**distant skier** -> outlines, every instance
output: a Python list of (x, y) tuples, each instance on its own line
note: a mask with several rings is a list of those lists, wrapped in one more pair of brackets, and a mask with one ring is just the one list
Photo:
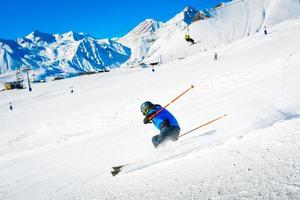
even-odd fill
[(218, 58), (218, 55), (215, 51), (214, 58), (215, 62)]
[(191, 38), (189, 34), (185, 34), (185, 40), (190, 43), (193, 44), (195, 44), (195, 41)]
[[(175, 141), (179, 139), (178, 138), (180, 132), (180, 128), (178, 123), (174, 116), (166, 109), (164, 108), (160, 105), (151, 103), (150, 101), (145, 101), (141, 106), (141, 111), (142, 113), (145, 117), (143, 121), (144, 123), (145, 124), (153, 122), (153, 123), (160, 132), (159, 135), (155, 135), (152, 139), (152, 142), (155, 148), (162, 143), (169, 140)], [(155, 116), (151, 119), (149, 119), (153, 116)]]
[(266, 26), (264, 26), (264, 34), (267, 35), (268, 34)]
[(9, 102), (9, 106), (10, 110), (13, 110), (12, 102)]

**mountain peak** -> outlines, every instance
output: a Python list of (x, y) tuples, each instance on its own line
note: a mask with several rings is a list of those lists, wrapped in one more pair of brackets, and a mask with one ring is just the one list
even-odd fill
[(162, 22), (157, 21), (153, 19), (146, 19), (139, 24), (131, 31), (125, 36), (122, 38), (129, 38), (138, 36), (153, 32), (154, 32), (161, 27), (162, 23)]
[(188, 6), (186, 6), (183, 10), (174, 17), (167, 22), (167, 24), (170, 24), (183, 22), (189, 25), (190, 24), (194, 21), (192, 20), (196, 17), (195, 16), (200, 12), (192, 7)]
[(185, 23), (190, 24), (192, 23), (194, 18), (198, 13), (199, 11), (193, 8), (194, 7), (186, 6), (179, 15), (181, 15), (182, 21), (187, 22)]
[(196, 9), (190, 6), (186, 6), (182, 11), (182, 12), (187, 13), (191, 13), (198, 12)]
[(80, 40), (84, 38), (86, 34), (82, 33), (78, 33), (71, 31), (64, 33), (59, 35), (60, 37), (68, 40), (72, 40), (76, 41)]
[(35, 30), (25, 37), (26, 39), (30, 40), (35, 43), (42, 42), (51, 43), (55, 42), (55, 38), (52, 34), (46, 33), (41, 32), (37, 30)]

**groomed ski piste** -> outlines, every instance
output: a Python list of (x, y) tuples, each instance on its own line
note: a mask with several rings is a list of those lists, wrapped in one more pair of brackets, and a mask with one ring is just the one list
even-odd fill
[[(188, 55), (182, 60), (182, 53), (173, 54), (174, 60), (156, 67), (153, 73), (150, 68), (115, 69), (110, 72), (32, 85), (33, 91), (23, 90), (0, 91), (0, 200), (21, 200), (123, 199), (300, 199), (300, 20), (299, 16), (292, 16), (268, 26), (268, 34), (264, 35), (262, 30), (229, 43), (223, 43), (205, 51), (194, 52), (197, 47), (201, 48), (201, 43), (188, 47), (186, 43), (169, 44), (178, 49), (186, 49)], [(147, 100), (164, 105), (192, 85), (196, 87), (168, 107), (180, 123), (182, 133), (225, 114), (228, 116), (184, 136), (176, 142), (169, 142), (162, 148), (154, 149), (150, 138), (159, 133), (152, 124), (144, 125), (140, 105)], [(111, 175), (112, 166), (130, 164), (116, 176)], [(215, 51), (218, 53), (218, 60), (213, 60)], [(9, 102), (12, 102), (13, 110), (9, 110)], [(235, 29), (223, 30), (228, 34)], [(182, 35), (178, 36), (178, 41), (182, 39)], [(70, 92), (71, 86), (75, 92)], [(290, 0), (285, 2), (298, 2)]]

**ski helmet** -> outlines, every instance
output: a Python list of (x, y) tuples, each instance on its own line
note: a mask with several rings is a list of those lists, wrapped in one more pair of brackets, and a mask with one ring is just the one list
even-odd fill
[(150, 108), (154, 106), (150, 101), (148, 101), (144, 102), (141, 106), (141, 108), (140, 108), (142, 113), (144, 114), (142, 115), (147, 115)]

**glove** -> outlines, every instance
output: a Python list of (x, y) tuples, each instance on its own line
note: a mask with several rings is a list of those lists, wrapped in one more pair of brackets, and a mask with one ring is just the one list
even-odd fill
[(150, 121), (148, 117), (146, 116), (143, 121), (144, 124), (150, 123)]

